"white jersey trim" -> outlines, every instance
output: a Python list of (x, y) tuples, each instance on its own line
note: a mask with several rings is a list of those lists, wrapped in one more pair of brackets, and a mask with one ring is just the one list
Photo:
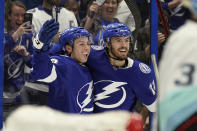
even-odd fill
[(89, 112), (93, 111), (94, 108), (93, 107), (91, 108), (86, 108), (82, 110), (85, 112)]
[(49, 83), (54, 82), (52, 81), (56, 80), (57, 76), (56, 70), (54, 64), (52, 68), (51, 74), (47, 77), (46, 78), (37, 80), (38, 81)]
[(36, 90), (44, 92), (49, 92), (49, 87), (46, 85), (36, 83), (26, 82), (25, 81), (25, 86), (30, 88)]
[(135, 61), (130, 58), (127, 58), (128, 62), (128, 64), (126, 68), (129, 68), (133, 66), (134, 62)]
[(145, 105), (148, 109), (150, 112), (156, 112), (157, 107), (156, 109), (157, 103), (157, 99), (150, 105)]

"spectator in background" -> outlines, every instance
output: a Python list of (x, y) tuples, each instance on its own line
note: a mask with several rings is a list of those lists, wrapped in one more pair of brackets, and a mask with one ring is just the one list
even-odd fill
[(141, 23), (141, 27), (144, 27), (145, 25), (146, 20), (150, 17), (150, 0), (135, 0), (136, 4), (137, 4), (140, 11), (141, 16), (142, 20)]
[(63, 7), (64, 7), (69, 10), (73, 12), (77, 20), (78, 26), (80, 23), (79, 11), (80, 3), (76, 0), (67, 0), (63, 3)]
[(93, 82), (89, 70), (85, 65), (89, 55), (90, 51), (90, 42), (89, 40), (90, 36), (89, 32), (85, 29), (81, 27), (74, 27), (64, 30), (61, 35), (59, 44), (64, 47), (68, 56), (55, 56), (49, 57), (48, 52), (49, 47), (51, 40), (58, 30), (59, 24), (55, 23), (54, 19), (45, 22), (40, 31), (36, 40), (35, 38), (34, 48), (33, 65), (33, 69), (31, 73), (32, 76), (35, 80), (42, 81), (49, 84), (49, 106), (53, 108), (64, 112), (71, 113), (78, 113), (83, 114), (92, 113), (93, 109)]
[(130, 10), (127, 5), (125, 1), (123, 0), (121, 0), (121, 2), (119, 4), (117, 12), (115, 16), (119, 21), (125, 24), (129, 27), (132, 32), (135, 30), (135, 21), (131, 11)]
[[(59, 0), (43, 0), (43, 4), (42, 5), (27, 11), (28, 12), (33, 14), (33, 18), (32, 23), (34, 27), (35, 33), (38, 34), (38, 31), (39, 33), (41, 27), (45, 21), (50, 19), (53, 18), (57, 18), (55, 19), (59, 22), (60, 26), (59, 30), (56, 36), (54, 37), (53, 42), (54, 43), (58, 41), (59, 40), (59, 36), (60, 32), (61, 32), (66, 29), (74, 26), (78, 26), (77, 21), (74, 14), (70, 11), (64, 8), (58, 7), (59, 6), (61, 1)], [(55, 5), (56, 7), (56, 9), (52, 10)]]
[(186, 9), (184, 8), (182, 2), (181, 4), (181, 0), (163, 0), (166, 2), (162, 2), (162, 6), (164, 9), (165, 10), (169, 13), (169, 20), (171, 32), (175, 31), (177, 29), (185, 23), (187, 17), (185, 11), (186, 13)]
[(23, 2), (26, 7), (27, 10), (29, 10), (36, 7), (40, 5), (42, 5), (43, 0), (17, 0), (15, 1), (19, 1)]
[(18, 1), (9, 1), (5, 9), (5, 14), (4, 45), (4, 96), (3, 94), (4, 102), (4, 115), (6, 118), (8, 114), (14, 109), (21, 104), (21, 102), (20, 95), (24, 88), (25, 81), (24, 74), (24, 68), (25, 64), (30, 65), (31, 58), (30, 55), (31, 54), (33, 50), (32, 45), (32, 38), (33, 34), (31, 33), (32, 29), (31, 26), (27, 26), (28, 22), (24, 22), (24, 15), (26, 11), (25, 5), (22, 2)]
[(197, 30), (197, 0), (182, 0), (183, 4), (191, 11), (190, 15), (190, 19), (186, 21), (186, 23), (172, 34), (167, 41), (166, 45), (160, 64), (159, 69), (160, 73), (159, 86), (159, 106), (158, 110), (159, 118), (158, 122), (160, 131), (193, 131), (197, 130), (196, 121), (197, 105), (196, 107), (197, 95), (196, 96), (197, 88), (197, 60), (196, 62), (197, 54), (197, 36), (196, 38)]
[(113, 23), (118, 23), (119, 21), (115, 16), (116, 13), (118, 8), (119, 0), (105, 0), (104, 4), (99, 7), (99, 5), (94, 1), (89, 7), (89, 11), (87, 16), (84, 22), (82, 22), (82, 26), (83, 26), (93, 35), (94, 43), (95, 44), (103, 46), (106, 46), (104, 45), (103, 36), (103, 31), (108, 24)]
[[(31, 62), (31, 56), (33, 52), (32, 43), (32, 39), (33, 35), (32, 30), (32, 26), (28, 23), (30, 22), (24, 22), (24, 16), (25, 12), (24, 11), (25, 7), (23, 3), (19, 1), (16, 1), (12, 2), (8, 2), (6, 13), (5, 18), (6, 22), (5, 27), (5, 37), (4, 44), (5, 44), (4, 48), (5, 58), (4, 56), (5, 80), (5, 90), (4, 94), (7, 99), (5, 99), (10, 101), (9, 98), (12, 98), (14, 102), (16, 96), (18, 101), (23, 103), (24, 104), (36, 104), (43, 105), (47, 104), (48, 99), (47, 86), (42, 83), (36, 82), (30, 78), (29, 74), (30, 72), (30, 68), (32, 67)], [(22, 97), (19, 100), (18, 97)], [(37, 90), (40, 89), (42, 90)]]
[[(148, 18), (145, 25), (145, 26), (141, 28), (138, 32), (137, 36), (137, 40), (134, 47), (134, 57), (135, 59), (143, 62), (147, 64), (150, 64), (150, 33), (150, 22)], [(158, 24), (158, 34), (157, 32), (158, 38), (158, 57), (159, 61), (162, 55), (162, 52), (165, 45), (166, 40), (167, 40), (164, 34), (165, 34), (165, 32), (162, 24), (161, 19), (159, 19)], [(164, 11), (164, 15), (163, 13), (166, 22), (168, 22), (168, 18), (167, 15), (166, 16)], [(166, 24), (168, 27), (168, 23)], [(169, 34), (170, 30), (168, 33)]]
[(81, 20), (85, 18), (87, 16), (88, 8), (89, 3), (90, 5), (91, 0), (82, 0), (78, 1), (80, 2), (80, 7), (79, 11), (80, 9), (79, 16)]
[[(149, 64), (150, 59), (149, 58), (150, 55), (146, 53), (148, 53), (149, 52), (144, 50), (148, 47), (147, 46), (151, 45), (149, 44), (150, 42), (150, 25), (149, 20), (148, 20), (145, 25), (144, 27), (140, 28), (138, 32), (137, 37), (136, 43), (134, 43), (135, 45), (133, 47), (135, 61), (136, 60), (143, 62), (147, 64)], [(148, 49), (150, 49), (149, 47)]]

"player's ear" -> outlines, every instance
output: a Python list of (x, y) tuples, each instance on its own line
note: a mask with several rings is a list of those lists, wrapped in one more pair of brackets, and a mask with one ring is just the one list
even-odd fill
[(109, 46), (111, 45), (107, 42), (105, 43), (107, 48), (111, 47)]
[(72, 46), (68, 44), (65, 45), (66, 52), (70, 55), (72, 52)]

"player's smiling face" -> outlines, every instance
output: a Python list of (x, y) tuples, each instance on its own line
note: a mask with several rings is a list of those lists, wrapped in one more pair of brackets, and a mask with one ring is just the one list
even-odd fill
[(111, 39), (111, 43), (108, 45), (109, 51), (110, 56), (121, 59), (124, 59), (122, 60), (126, 59), (129, 51), (130, 45), (130, 37), (128, 36), (122, 36), (120, 37), (112, 37)]
[(81, 38), (77, 38), (74, 42), (74, 44), (73, 49), (71, 54), (71, 58), (75, 59), (79, 64), (83, 64), (87, 62), (88, 57), (90, 53), (90, 43), (88, 37), (79, 37)]
[(9, 14), (8, 18), (11, 23), (10, 23), (13, 30), (17, 30), (19, 26), (23, 23), (24, 19), (25, 9), (21, 7), (14, 5), (13, 6), (11, 10), (11, 14)]

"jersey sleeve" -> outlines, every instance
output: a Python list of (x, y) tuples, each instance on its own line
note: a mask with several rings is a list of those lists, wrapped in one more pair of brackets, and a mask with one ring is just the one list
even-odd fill
[(31, 77), (36, 80), (39, 81), (49, 83), (54, 82), (52, 81), (56, 80), (57, 76), (55, 65), (53, 65), (52, 61), (50, 59), (50, 57), (49, 57), (47, 52), (41, 52), (39, 53), (34, 53), (33, 57), (32, 62), (33, 67), (31, 71)]
[(153, 72), (149, 66), (143, 63), (139, 62), (135, 62), (136, 73), (135, 71), (135, 73), (137, 77), (136, 82), (137, 86), (134, 89), (135, 92), (137, 97), (143, 104), (147, 106), (148, 109), (152, 112), (154, 112), (154, 107), (153, 107), (156, 101), (157, 95), (157, 88), (155, 78)]

